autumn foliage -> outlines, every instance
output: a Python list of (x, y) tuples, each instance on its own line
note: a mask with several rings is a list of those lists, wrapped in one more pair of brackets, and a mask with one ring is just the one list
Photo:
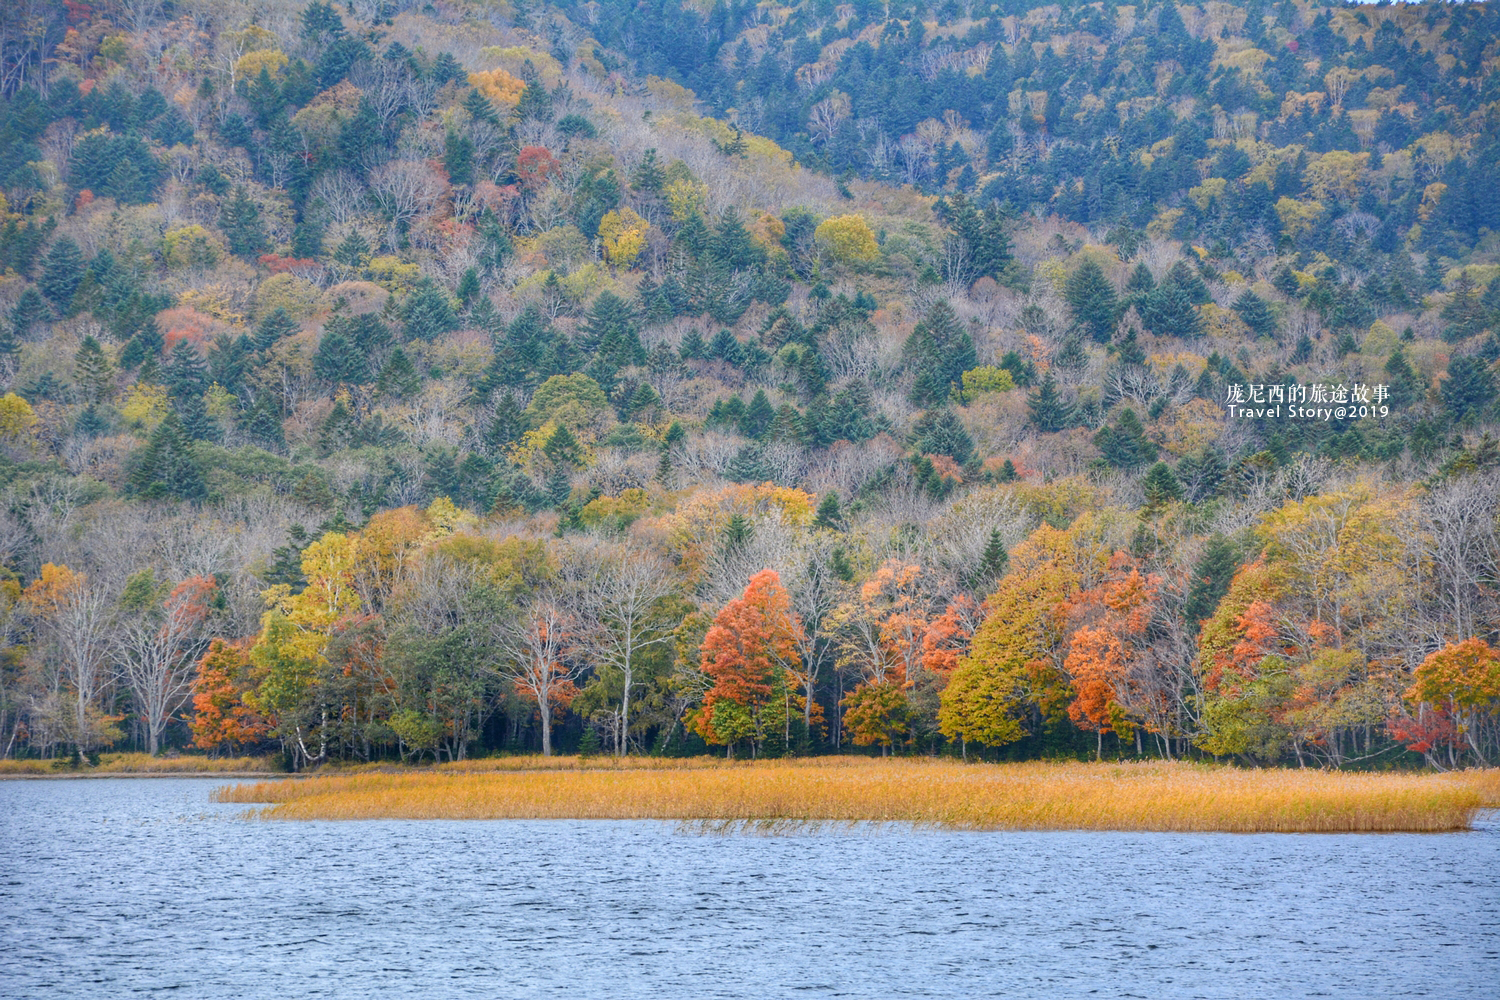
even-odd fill
[(709, 743), (728, 746), (761, 733), (760, 713), (772, 695), (773, 687), (785, 672), (794, 671), (798, 661), (796, 642), (804, 636), (800, 619), (791, 611), (790, 599), (775, 570), (762, 570), (751, 578), (741, 597), (731, 601), (716, 615), (700, 647), (701, 669), (713, 682), (694, 721), (694, 727)]

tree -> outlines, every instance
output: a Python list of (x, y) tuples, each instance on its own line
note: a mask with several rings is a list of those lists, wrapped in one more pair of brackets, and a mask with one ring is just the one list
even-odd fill
[(206, 631), (215, 584), (211, 578), (191, 577), (179, 584), (159, 603), (153, 598), (140, 607), (129, 608), (116, 627), (115, 640), (120, 662), (147, 735), (149, 754), (159, 753), (162, 733), (175, 712), (184, 705), (192, 693), (196, 661), (208, 639)]
[(618, 674), (620, 699), (614, 751), (618, 757), (628, 753), (633, 693), (640, 682), (637, 676), (644, 654), (672, 641), (681, 616), (673, 616), (666, 602), (676, 592), (669, 566), (656, 555), (622, 549), (611, 552), (597, 562), (584, 591), (582, 603), (580, 646), (592, 654), (599, 667)]
[(814, 237), (817, 242), (828, 254), (834, 263), (851, 267), (871, 264), (880, 258), (880, 249), (874, 234), (863, 217), (857, 214), (850, 214), (826, 219), (816, 227)]
[(1460, 357), (1451, 361), (1448, 367), (1447, 377), (1440, 383), (1439, 389), (1444, 405), (1457, 423), (1480, 418), (1495, 400), (1497, 393), (1494, 377), (1481, 357)]
[[(1069, 717), (1082, 728), (1097, 732), (1096, 759), (1102, 759), (1102, 734), (1107, 728), (1123, 740), (1136, 729), (1137, 720), (1147, 724), (1160, 719), (1168, 706), (1143, 654), (1160, 580), (1142, 574), (1129, 557), (1117, 553), (1108, 579), (1097, 587), (1075, 593), (1066, 601), (1065, 612), (1073, 629), (1064, 666), (1076, 695), (1068, 707)], [(1158, 720), (1155, 731), (1163, 729)]]
[(335, 386), (344, 385), (360, 385), (370, 381), (370, 371), (366, 353), (335, 327), (324, 332), (313, 359), (312, 371), (316, 377)]
[(884, 754), (888, 755), (892, 747), (903, 744), (908, 739), (914, 720), (915, 714), (903, 689), (897, 683), (862, 683), (843, 699), (843, 723), (852, 742), (858, 746), (881, 746)]
[(213, 755), (233, 753), (262, 741), (269, 732), (269, 724), (245, 703), (245, 694), (253, 689), (253, 665), (244, 647), (215, 638), (198, 663), (192, 687), (193, 713), (190, 723), (194, 746)]
[(1072, 407), (1063, 400), (1056, 381), (1049, 371), (1036, 389), (1028, 395), (1027, 401), (1031, 422), (1039, 431), (1052, 432), (1063, 430), (1071, 424), (1073, 418)]
[(1416, 670), (1413, 683), (1404, 695), (1409, 701), (1436, 709), (1457, 723), (1451, 728), (1466, 744), (1480, 767), (1489, 767), (1500, 753), (1500, 654), (1485, 641), (1477, 638), (1469, 638), (1460, 642), (1452, 643), (1426, 657)]
[(1249, 329), (1258, 336), (1272, 336), (1276, 329), (1276, 319), (1266, 301), (1247, 288), (1233, 303), (1232, 307)]
[(191, 441), (175, 412), (170, 412), (152, 433), (147, 445), (132, 457), (132, 468), (127, 479), (132, 492), (146, 499), (169, 497), (190, 501), (202, 501), (208, 494), (202, 466), (193, 451)]
[(66, 695), (72, 706), (71, 717), (62, 719), (65, 739), (83, 752), (114, 741), (120, 734), (101, 704), (112, 679), (106, 665), (113, 619), (113, 606), (101, 584), (62, 565), (43, 563), (38, 577), (23, 591), (22, 600), (40, 635), (44, 637), (55, 660), (59, 686), (67, 685)]
[(85, 267), (82, 252), (76, 242), (67, 236), (60, 236), (43, 259), (43, 272), (37, 284), (41, 291), (60, 313), (66, 313), (85, 272)]
[(224, 234), (231, 252), (244, 258), (253, 258), (267, 251), (268, 241), (258, 204), (252, 199), (244, 185), (235, 189), (234, 196), (220, 208), (219, 225)]
[(1113, 334), (1118, 306), (1117, 296), (1114, 288), (1097, 262), (1087, 258), (1068, 278), (1064, 294), (1075, 324), (1085, 330), (1096, 343), (1107, 343)]
[(1142, 424), (1133, 409), (1127, 407), (1121, 411), (1114, 425), (1105, 427), (1095, 434), (1094, 443), (1100, 450), (1105, 461), (1116, 467), (1128, 470), (1154, 460), (1157, 453), (1157, 446), (1146, 438)]
[(708, 743), (725, 746), (730, 757), (734, 743), (747, 739), (757, 741), (765, 735), (761, 715), (777, 681), (798, 662), (797, 643), (806, 637), (800, 621), (792, 610), (790, 598), (775, 570), (765, 569), (752, 576), (741, 597), (731, 600), (715, 617), (700, 647), (700, 671), (713, 681), (692, 726)]
[(449, 298), (430, 279), (424, 278), (402, 305), (401, 314), (408, 338), (429, 341), (458, 328), (458, 321)]
[(948, 302), (941, 299), (931, 307), (922, 321), (917, 324), (903, 346), (903, 359), (914, 375), (911, 398), (914, 403), (926, 406), (938, 405), (947, 400), (952, 391), (962, 389), (964, 372), (977, 366), (977, 358), (972, 338), (962, 327)]
[(513, 614), (500, 617), (495, 626), (494, 641), (504, 658), (498, 669), (501, 678), (512, 683), (516, 691), (536, 703), (541, 729), (543, 756), (552, 756), (552, 728), (554, 716), (565, 709), (575, 695), (574, 666), (570, 659), (576, 639), (577, 619), (568, 607), (563, 594), (546, 587)]

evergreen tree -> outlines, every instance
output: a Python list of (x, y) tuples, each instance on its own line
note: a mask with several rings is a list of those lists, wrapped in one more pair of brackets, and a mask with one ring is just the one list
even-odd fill
[(1027, 401), (1031, 422), (1039, 431), (1052, 432), (1060, 431), (1071, 425), (1073, 417), (1072, 407), (1064, 401), (1055, 380), (1049, 371), (1036, 389), (1028, 395)]
[(1440, 384), (1439, 389), (1444, 405), (1455, 422), (1481, 419), (1496, 397), (1496, 389), (1494, 377), (1482, 359), (1475, 357), (1464, 357), (1452, 360), (1449, 365), (1446, 379)]
[(831, 491), (824, 496), (817, 509), (813, 522), (814, 526), (830, 530), (841, 530), (844, 526), (844, 520), (837, 493)]
[(36, 327), (51, 320), (53, 315), (52, 309), (34, 285), (27, 285), (19, 297), (10, 314), (10, 324), (16, 338), (20, 340), (28, 339)]
[(1136, 264), (1126, 285), (1126, 294), (1134, 301), (1138, 301), (1156, 289), (1156, 282), (1150, 270), (1143, 261)]
[(501, 124), (498, 116), (493, 106), (487, 98), (477, 90), (471, 89), (463, 102), (463, 107), (473, 121), (483, 122), (497, 126)]
[(85, 267), (82, 252), (75, 241), (65, 235), (58, 238), (43, 259), (43, 269), (38, 285), (42, 293), (56, 308), (60, 313), (66, 313), (85, 272)]
[(294, 226), (291, 249), (292, 256), (301, 259), (317, 259), (325, 253), (323, 227), (311, 219), (305, 218)]
[(589, 311), (582, 328), (583, 335), (578, 345), (581, 350), (594, 354), (588, 370), (589, 374), (610, 393), (620, 368), (645, 364), (646, 352), (640, 340), (634, 312), (629, 303), (607, 290), (599, 294)]
[(398, 346), (392, 352), (378, 375), (375, 386), (376, 393), (381, 396), (402, 399), (413, 397), (421, 391), (423, 379), (403, 349)]
[(278, 306), (260, 320), (255, 333), (254, 346), (260, 350), (266, 350), (280, 340), (297, 332), (300, 328), (297, 323), (283, 307)]
[(1100, 450), (1104, 461), (1115, 467), (1128, 470), (1154, 460), (1157, 452), (1157, 446), (1146, 438), (1142, 424), (1133, 409), (1127, 407), (1121, 411), (1114, 425), (1102, 428), (1094, 436), (1094, 443)]
[(85, 403), (91, 406), (96, 403), (108, 401), (113, 394), (115, 371), (99, 342), (93, 335), (86, 335), (74, 357), (74, 379)]
[(216, 441), (219, 436), (219, 429), (215, 420), (208, 414), (204, 398), (201, 394), (182, 396), (175, 401), (174, 409), (180, 420), (184, 434), (192, 441)]
[(1192, 581), (1182, 613), (1190, 628), (1197, 631), (1201, 623), (1211, 617), (1228, 590), (1239, 561), (1238, 551), (1223, 535), (1215, 533), (1210, 539), (1203, 555), (1194, 566)]
[(263, 447), (279, 449), (285, 446), (282, 423), (275, 403), (268, 395), (262, 394), (246, 418), (244, 428), (249, 436)]
[(977, 366), (977, 357), (972, 338), (963, 328), (948, 302), (942, 299), (932, 306), (922, 320), (915, 327), (903, 347), (903, 358), (914, 375), (911, 400), (919, 405), (932, 406), (945, 402), (954, 387), (961, 387), (963, 372)]
[(191, 443), (175, 412), (170, 412), (150, 437), (147, 445), (132, 457), (132, 466), (126, 482), (134, 494), (146, 499), (171, 498), (195, 502), (205, 499), (208, 493), (202, 467), (192, 449)]
[(1183, 490), (1181, 484), (1166, 463), (1158, 461), (1148, 471), (1143, 481), (1143, 486), (1147, 512), (1155, 512), (1169, 503), (1183, 499)]
[(446, 448), (438, 448), (427, 456), (424, 470), (427, 493), (430, 498), (445, 497), (452, 501), (460, 496), (461, 482), (454, 452)]
[(1247, 288), (1233, 303), (1232, 307), (1249, 329), (1258, 336), (1271, 336), (1275, 333), (1276, 321), (1266, 301)]
[(317, 378), (333, 385), (356, 385), (368, 382), (370, 377), (367, 355), (350, 339), (339, 330), (326, 328), (313, 359), (313, 373)]
[(233, 197), (220, 207), (219, 226), (223, 232), (231, 252), (238, 256), (252, 258), (266, 252), (268, 242), (259, 206), (251, 197), (244, 186), (236, 188)]
[(993, 588), (1008, 567), (1008, 555), (998, 529), (992, 529), (979, 563), (971, 575), (969, 585), (976, 593), (983, 594)]
[(1117, 355), (1121, 364), (1129, 366), (1143, 366), (1147, 360), (1147, 355), (1139, 343), (1137, 331), (1131, 327), (1117, 345)]
[(465, 136), (450, 130), (446, 133), (443, 162), (451, 183), (458, 185), (473, 185), (475, 176), (474, 165), (475, 148), (473, 141)]
[(973, 441), (955, 412), (947, 406), (926, 412), (913, 427), (911, 442), (917, 453), (948, 456), (961, 465), (967, 463), (974, 454)]
[(407, 338), (431, 341), (442, 335), (458, 328), (458, 321), (448, 297), (430, 279), (424, 278), (408, 297), (402, 307), (401, 314), (405, 326)]
[(1099, 265), (1093, 259), (1087, 259), (1070, 275), (1065, 288), (1065, 297), (1075, 324), (1088, 333), (1096, 343), (1108, 343), (1113, 333), (1118, 307), (1118, 299), (1114, 288)]
[(1176, 472), (1177, 478), (1183, 486), (1187, 499), (1195, 503), (1208, 499), (1219, 494), (1228, 470), (1222, 455), (1211, 446), (1205, 445), (1180, 459)]
[(163, 338), (154, 321), (148, 320), (125, 346), (120, 355), (120, 364), (122, 368), (131, 369), (151, 363), (155, 364), (163, 348)]
[(109, 432), (111, 426), (95, 405), (91, 404), (82, 410), (74, 424), (73, 434), (83, 438), (91, 439), (103, 436)]
[(211, 379), (233, 395), (242, 396), (244, 378), (251, 366), (255, 348), (252, 340), (245, 333), (233, 338), (225, 334), (219, 334), (209, 352), (208, 365)]
[(758, 483), (770, 481), (772, 477), (769, 467), (765, 464), (761, 447), (752, 444), (742, 447), (726, 466), (724, 474), (725, 478), (735, 483)]
[(759, 441), (767, 435), (776, 416), (764, 389), (758, 389), (739, 421), (740, 432), (746, 437)]
[(1394, 409), (1403, 409), (1420, 400), (1425, 393), (1421, 378), (1412, 368), (1406, 358), (1403, 350), (1399, 347), (1391, 354), (1384, 367), (1388, 388), (1388, 405)]
[(191, 397), (201, 397), (208, 387), (208, 377), (207, 366), (196, 347), (189, 340), (178, 341), (172, 350), (165, 371), (165, 385), (171, 397), (179, 403)]
[(333, 256), (335, 261), (347, 267), (354, 268), (362, 268), (369, 258), (371, 248), (368, 242), (357, 229), (351, 229), (334, 251)]

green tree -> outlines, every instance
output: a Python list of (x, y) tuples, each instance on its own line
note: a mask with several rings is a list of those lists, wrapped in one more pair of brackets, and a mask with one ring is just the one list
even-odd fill
[(313, 373), (318, 378), (333, 385), (351, 385), (364, 384), (370, 380), (370, 372), (366, 354), (352, 341), (336, 328), (331, 330), (325, 329), (313, 359)]
[(1233, 303), (1232, 307), (1249, 329), (1258, 336), (1272, 336), (1276, 329), (1275, 317), (1266, 301), (1247, 288)]
[(241, 257), (252, 258), (264, 253), (268, 246), (268, 240), (258, 204), (252, 199), (244, 185), (235, 189), (233, 197), (221, 206), (219, 217), (219, 227), (223, 232), (231, 252)]
[(133, 456), (127, 482), (132, 493), (146, 499), (170, 498), (196, 502), (205, 499), (208, 493), (202, 467), (192, 448), (192, 444), (175, 412), (170, 412), (152, 434), (146, 446)]
[(448, 297), (430, 279), (424, 278), (407, 298), (402, 307), (401, 314), (408, 339), (431, 341), (441, 335), (458, 329), (458, 321)]
[(65, 235), (58, 238), (43, 259), (43, 269), (38, 285), (43, 295), (62, 313), (66, 313), (85, 272), (85, 267), (82, 252), (75, 241)]
[(1088, 333), (1096, 343), (1107, 343), (1112, 337), (1118, 309), (1118, 299), (1114, 288), (1099, 265), (1093, 259), (1086, 259), (1068, 278), (1064, 293), (1074, 323)]
[(115, 370), (98, 340), (91, 335), (86, 335), (74, 357), (75, 371), (74, 379), (86, 403), (91, 404), (108, 401), (113, 394)]
[(1049, 371), (1033, 392), (1028, 395), (1027, 403), (1030, 413), (1030, 421), (1039, 431), (1050, 432), (1060, 431), (1070, 426), (1073, 418), (1072, 406), (1064, 401), (1054, 378)]
[(914, 375), (911, 396), (912, 402), (927, 406), (937, 405), (947, 400), (952, 390), (962, 386), (963, 373), (975, 367), (977, 358), (973, 341), (946, 300), (940, 300), (932, 306), (924, 317), (915, 327), (903, 346), (903, 359)]

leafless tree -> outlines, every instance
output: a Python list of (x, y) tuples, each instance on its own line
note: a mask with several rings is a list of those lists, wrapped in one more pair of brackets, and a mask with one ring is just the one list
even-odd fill
[(677, 622), (667, 612), (663, 604), (676, 590), (671, 566), (650, 551), (637, 551), (623, 547), (598, 553), (580, 598), (579, 649), (588, 653), (596, 663), (618, 674), (620, 685), (620, 703), (613, 731), (616, 739), (614, 750), (618, 757), (628, 752), (632, 696), (639, 682), (635, 679), (640, 657), (650, 648), (671, 642)]
[(555, 711), (572, 686), (575, 668), (571, 658), (577, 622), (567, 594), (550, 587), (538, 591), (516, 614), (496, 620), (492, 626), (493, 639), (503, 658), (497, 669), (498, 675), (535, 700), (541, 724), (543, 756), (552, 756), (551, 730)]
[(147, 733), (149, 754), (159, 753), (161, 735), (172, 716), (190, 697), (196, 661), (210, 639), (209, 610), (205, 602), (213, 587), (212, 581), (201, 577), (185, 581), (161, 603), (122, 616), (116, 624), (112, 638), (116, 655)]
[(375, 203), (388, 221), (387, 242), (394, 247), (398, 241), (401, 228), (432, 209), (444, 193), (445, 185), (427, 163), (410, 160), (396, 160), (378, 167), (371, 175), (371, 193)]

